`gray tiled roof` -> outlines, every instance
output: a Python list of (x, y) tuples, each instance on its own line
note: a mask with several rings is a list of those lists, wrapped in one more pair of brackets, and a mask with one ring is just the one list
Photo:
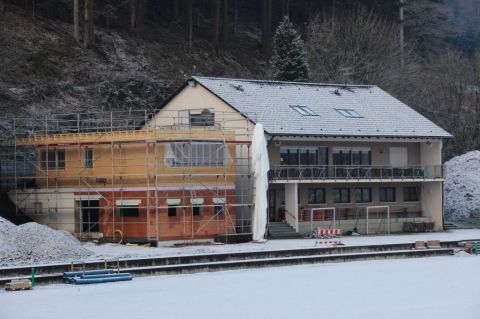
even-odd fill
[[(300, 83), (205, 77), (194, 76), (195, 80), (240, 112), (250, 117), (253, 121), (262, 123), (266, 132), (272, 135), (356, 136), (367, 137), (430, 137), (449, 138), (450, 134), (408, 106), (376, 86), (362, 85), (337, 85), (310, 83)], [(290, 107), (294, 105), (307, 106), (319, 116), (304, 116)], [(354, 109), (362, 118), (346, 118), (335, 109)]]

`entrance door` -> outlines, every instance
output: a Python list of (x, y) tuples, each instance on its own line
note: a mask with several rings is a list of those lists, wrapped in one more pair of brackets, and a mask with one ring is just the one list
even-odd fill
[(82, 218), (82, 232), (99, 232), (99, 200), (82, 200), (84, 201), (79, 201)]
[(269, 217), (269, 221), (272, 222), (276, 221), (276, 194), (274, 189), (269, 189), (268, 192), (268, 207)]

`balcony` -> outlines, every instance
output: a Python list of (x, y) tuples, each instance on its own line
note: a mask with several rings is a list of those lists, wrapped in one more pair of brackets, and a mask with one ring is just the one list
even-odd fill
[(387, 181), (396, 180), (434, 180), (443, 178), (443, 165), (421, 166), (412, 166), (401, 168), (396, 168), (388, 166), (338, 165), (279, 165), (273, 166), (269, 172), (269, 181), (334, 181), (338, 180), (342, 181), (383, 180)]

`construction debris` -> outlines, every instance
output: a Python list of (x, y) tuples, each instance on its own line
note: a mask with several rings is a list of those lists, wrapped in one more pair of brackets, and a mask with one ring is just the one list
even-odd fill
[(32, 285), (31, 281), (26, 279), (21, 279), (23, 280), (13, 280), (9, 283), (6, 283), (5, 286), (5, 290), (9, 291), (24, 290), (30, 290), (32, 289)]
[(54, 261), (64, 261), (79, 260), (91, 256), (92, 252), (82, 247), (80, 242), (67, 232), (54, 230), (47, 226), (36, 223), (29, 223), (17, 226), (0, 217), (0, 265), (10, 264), (41, 263), (46, 263)]

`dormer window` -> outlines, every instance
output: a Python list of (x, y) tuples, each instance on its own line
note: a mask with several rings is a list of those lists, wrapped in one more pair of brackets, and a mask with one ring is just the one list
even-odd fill
[(318, 116), (318, 114), (317, 114), (307, 106), (294, 105), (290, 105), (292, 106), (290, 107), (299, 113), (304, 116)]
[(362, 118), (362, 117), (359, 113), (352, 109), (335, 109), (336, 111), (345, 117), (350, 118)]

